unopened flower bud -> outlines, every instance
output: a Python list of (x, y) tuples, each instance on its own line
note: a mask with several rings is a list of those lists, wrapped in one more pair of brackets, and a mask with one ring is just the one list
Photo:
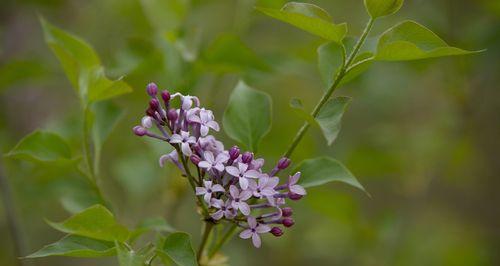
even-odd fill
[(244, 154), (243, 152), (242, 158), (242, 162), (247, 164), (251, 162), (252, 161), (254, 156), (252, 152), (245, 152)]
[(175, 109), (170, 109), (167, 114), (167, 116), (168, 120), (172, 121), (176, 121), (178, 117), (178, 115)]
[(232, 146), (234, 147), (231, 147), (229, 151), (229, 155), (231, 160), (234, 160), (238, 158), (240, 154), (240, 149), (236, 146)]
[(294, 225), (294, 220), (292, 218), (288, 217), (287, 217), (282, 220), (282, 224), (286, 227), (290, 227)]
[(288, 196), (291, 200), (297, 201), (295, 200), (299, 200), (303, 197), (302, 195), (291, 192), (290, 193), (289, 191)]
[(156, 98), (152, 98), (154, 99), (151, 99), (149, 103), (150, 109), (154, 110), (155, 111), (159, 110), (160, 105), (158, 100)]
[(170, 101), (171, 97), (170, 93), (166, 90), (163, 90), (161, 94), (161, 96), (164, 102), (167, 103)]
[(152, 117), (154, 119), (156, 119), (155, 112), (153, 109), (149, 108), (148, 108), (145, 113), (147, 114), (145, 115)]
[(147, 131), (144, 127), (140, 126), (135, 126), (133, 129), (134, 134), (138, 136), (142, 136), (146, 135)]
[(291, 160), (286, 157), (282, 157), (278, 162), (277, 167), (281, 170), (285, 169), (290, 165), (291, 161)]
[(201, 159), (198, 155), (191, 155), (190, 158), (191, 162), (196, 165), (198, 165), (200, 163)]
[(147, 128), (151, 128), (153, 124), (153, 120), (152, 117), (148, 116), (144, 116), (141, 120), (141, 123), (142, 127)]
[(154, 83), (149, 83), (147, 86), (146, 90), (148, 94), (152, 97), (155, 97), (158, 91), (158, 88), (156, 84)]
[(270, 232), (275, 236), (278, 237), (282, 235), (283, 235), (283, 230), (281, 228), (277, 227), (273, 227)]
[(282, 209), (282, 216), (284, 217), (288, 217), (292, 216), (293, 212), (292, 208), (290, 207), (285, 207), (283, 208)]

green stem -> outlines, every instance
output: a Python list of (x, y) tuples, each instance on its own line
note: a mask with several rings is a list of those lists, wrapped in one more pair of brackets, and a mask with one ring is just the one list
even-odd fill
[[(375, 20), (372, 18), (370, 18), (362, 34), (358, 40), (349, 56), (339, 71), (332, 85), (324, 94), (318, 103), (313, 110), (311, 114), (312, 117), (316, 118), (322, 108), (329, 99), (347, 72), (346, 71), (352, 63), (359, 50), (363, 44), (372, 28), (373, 24)], [(305, 122), (303, 126), (299, 130), (292, 141), (292, 142), (288, 149), (284, 154), (285, 157), (290, 157), (293, 152), (306, 133), (310, 126), (309, 122)]]
[(234, 233), (237, 228), (237, 224), (232, 224), (231, 226), (226, 232), (223, 236), (216, 244), (214, 247), (209, 253), (208, 257), (211, 258), (215, 255), (222, 246), (232, 237)]
[(209, 238), (209, 236), (214, 226), (215, 225), (211, 222), (207, 221), (205, 223), (205, 227), (201, 242), (198, 250), (197, 257), (198, 262), (200, 263), (200, 261), (203, 255), (203, 253)]

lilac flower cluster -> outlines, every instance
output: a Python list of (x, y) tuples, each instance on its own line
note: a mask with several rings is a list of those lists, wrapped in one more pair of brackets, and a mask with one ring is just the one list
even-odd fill
[[(277, 237), (283, 235), (283, 230), (279, 225), (290, 227), (295, 223), (291, 217), (293, 212), (292, 208), (285, 206), (286, 199), (297, 200), (301, 199), (306, 193), (305, 189), (297, 184), (300, 177), (300, 171), (290, 176), (282, 185), (277, 174), (288, 167), (292, 161), (285, 157), (280, 159), (271, 171), (267, 172), (263, 171), (264, 158), (255, 158), (252, 152), (241, 152), (237, 145), (225, 151), (223, 144), (210, 134), (210, 130), (219, 131), (219, 125), (214, 119), (213, 112), (201, 107), (198, 97), (176, 93), (172, 95), (166, 90), (160, 93), (160, 101), (158, 97), (158, 86), (151, 82), (147, 87), (147, 92), (151, 97), (148, 107), (140, 125), (133, 128), (134, 133), (138, 136), (147, 136), (167, 142), (174, 147), (174, 151), (160, 157), (159, 162), (162, 167), (168, 162), (174, 163), (189, 180), (206, 211), (207, 221), (216, 223), (223, 220), (234, 223), (244, 230), (238, 235), (245, 240), (251, 238), (255, 247), (260, 247), (261, 243), (260, 234), (269, 233)], [(175, 108), (170, 105), (178, 97), (180, 108)], [(191, 175), (192, 170), (197, 173), (197, 177)]]

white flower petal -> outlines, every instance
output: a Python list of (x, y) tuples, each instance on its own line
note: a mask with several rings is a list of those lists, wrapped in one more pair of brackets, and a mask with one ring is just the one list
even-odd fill
[(181, 145), (181, 149), (184, 155), (189, 156), (193, 153), (192, 152), (188, 143), (182, 143)]
[(253, 233), (252, 236), (252, 242), (255, 247), (258, 248), (261, 246), (261, 240), (260, 236), (256, 233)]
[(249, 185), (248, 181), (245, 177), (241, 177), (240, 179), (239, 177), (239, 181), (240, 187), (244, 190), (246, 190), (247, 189)]
[(177, 134), (173, 134), (170, 138), (169, 142), (172, 143), (180, 143), (182, 142), (182, 138), (181, 136)]
[(247, 215), (251, 214), (250, 213), (250, 208), (248, 204), (244, 202), (240, 202), (239, 205), (239, 210), (240, 210), (242, 214)]
[(246, 229), (242, 231), (239, 235), (239, 237), (243, 239), (247, 239), (251, 237), (252, 237), (253, 234), (251, 230), (250, 229)]
[(227, 166), (226, 169), (227, 173), (233, 176), (238, 177), (239, 177), (240, 172), (237, 167), (231, 166)]

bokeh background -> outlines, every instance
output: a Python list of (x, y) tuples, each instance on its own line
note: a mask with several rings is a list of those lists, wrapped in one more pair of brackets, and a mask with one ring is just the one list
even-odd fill
[[(449, 43), (467, 49), (489, 49), (480, 55), (397, 63), (377, 63), (365, 74), (338, 90), (336, 95), (348, 95), (355, 98), (344, 118), (342, 132), (332, 147), (327, 147), (319, 131), (311, 129), (292, 158), (295, 162), (322, 154), (329, 154), (344, 162), (371, 193), (372, 198), (344, 184), (334, 183), (312, 189), (304, 200), (294, 203), (296, 225), (281, 238), (265, 237), (263, 248), (254, 250), (247, 241), (235, 239), (224, 249), (231, 265), (500, 265), (500, 71), (500, 2), (495, 0), (407, 0), (400, 12), (377, 22), (370, 37), (375, 37), (396, 22), (409, 18), (426, 25)], [(76, 97), (57, 60), (44, 42), (38, 17), (42, 16), (54, 24), (87, 40), (96, 49), (111, 78), (123, 75), (135, 92), (112, 100), (127, 111), (105, 146), (101, 171), (101, 185), (120, 221), (132, 227), (145, 217), (163, 216), (173, 227), (193, 233), (195, 243), (199, 238), (199, 220), (194, 212), (192, 196), (175, 169), (159, 169), (157, 158), (167, 147), (135, 137), (130, 129), (139, 122), (147, 103), (144, 87), (148, 82), (155, 81), (163, 88), (195, 94), (221, 118), (229, 94), (239, 79), (270, 94), (273, 100), (273, 128), (261, 144), (259, 154), (272, 162), (284, 151), (301, 123), (287, 104), (292, 97), (300, 97), (310, 109), (322, 94), (323, 88), (316, 66), (316, 49), (322, 40), (254, 11), (253, 6), (281, 7), (285, 1), (259, 0), (176, 0), (91, 0), (87, 1), (39, 0), (19, 1), (3, 0), (0, 6), (0, 150), (5, 154), (25, 135), (38, 128), (59, 132), (70, 140), (75, 151), (79, 149), (81, 111)], [(0, 265), (16, 265), (16, 253), (6, 219), (5, 204), (13, 207), (21, 245), (20, 255), (25, 255), (63, 236), (44, 223), (44, 218), (58, 221), (92, 200), (81, 177), (63, 170), (46, 171), (28, 163), (2, 158), (3, 172), (11, 192), (10, 201), (0, 206)], [(336, 22), (348, 22), (350, 35), (358, 35), (368, 19), (362, 1), (326, 0), (312, 2), (328, 10)], [(57, 257), (24, 261), (25, 265), (116, 265), (115, 259), (77, 259)], [(227, 147), (236, 144), (221, 132), (217, 136), (224, 139)]]

